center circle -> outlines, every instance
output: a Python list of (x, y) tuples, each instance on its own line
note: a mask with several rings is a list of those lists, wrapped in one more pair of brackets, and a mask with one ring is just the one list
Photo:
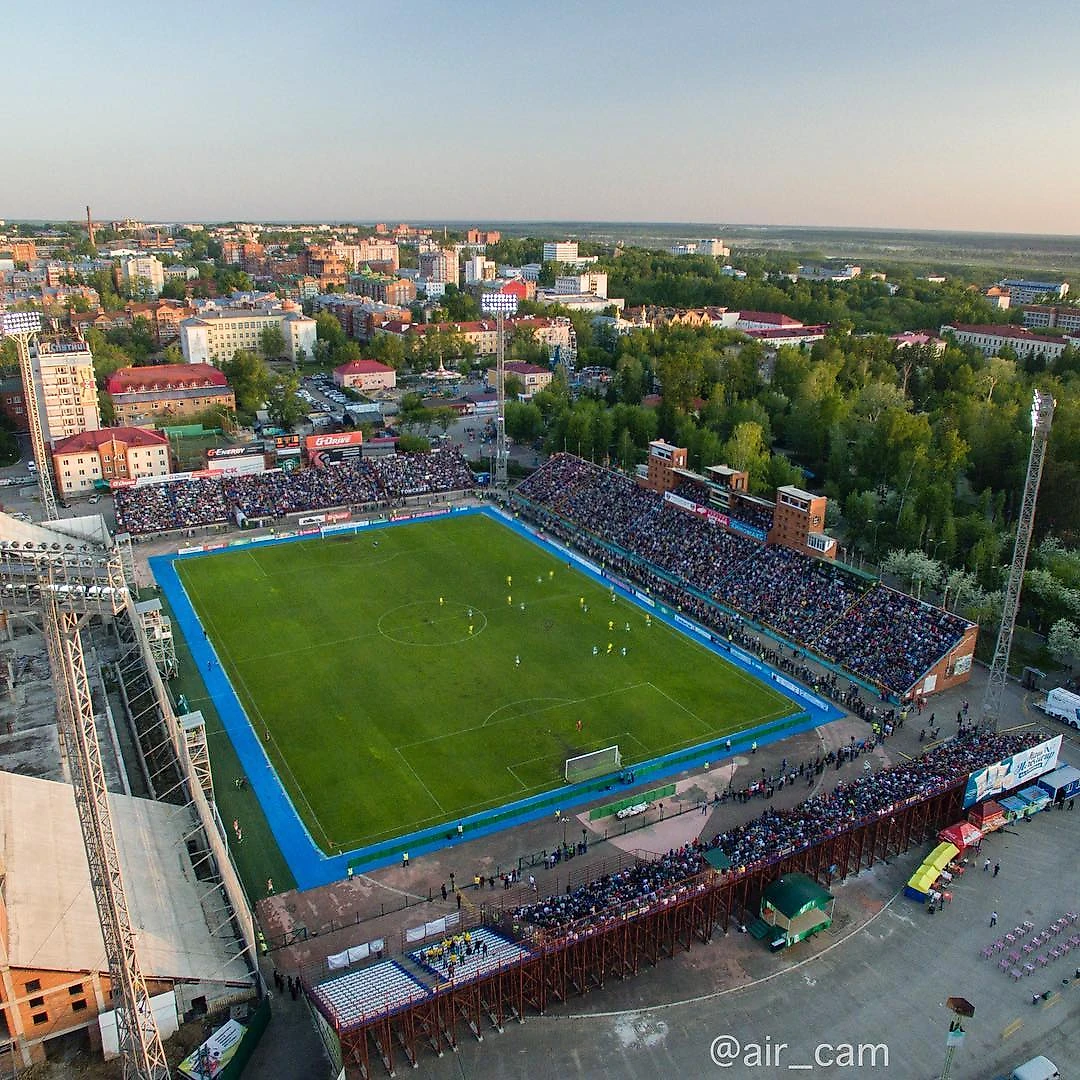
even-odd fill
[(442, 603), (438, 599), (409, 602), (389, 610), (378, 619), (377, 629), (382, 636), (396, 643), (413, 646), (440, 647), (461, 643), (482, 632), (487, 627), (487, 617), (480, 608), (455, 600), (443, 599)]

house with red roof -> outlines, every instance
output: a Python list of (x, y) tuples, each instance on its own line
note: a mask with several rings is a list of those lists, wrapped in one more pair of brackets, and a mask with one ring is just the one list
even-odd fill
[(363, 392), (396, 388), (396, 374), (394, 368), (372, 359), (362, 359), (344, 364), (334, 369), (333, 380), (337, 386), (356, 390)]
[(52, 452), (54, 473), (61, 496), (73, 496), (92, 493), (98, 480), (117, 486), (130, 484), (139, 478), (168, 475), (171, 471), (167, 438), (159, 432), (137, 427), (119, 427), (86, 431), (55, 442)]

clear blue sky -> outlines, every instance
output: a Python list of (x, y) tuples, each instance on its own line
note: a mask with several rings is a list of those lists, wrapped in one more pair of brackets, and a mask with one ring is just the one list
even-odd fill
[(1080, 12), (1074, 0), (1029, 0), (1023, 4), (857, 0), (690, 0), (682, 4), (611, 0), (542, 0), (528, 4), (466, 0), (154, 3), (57, 1), (7, 5), (1, 27), (6, 44), (0, 107), (6, 135), (0, 171), (0, 217), (77, 217), (89, 201), (98, 218), (193, 219), (541, 219), (695, 221), (913, 227), (1080, 234), (1080, 122), (1077, 101)]

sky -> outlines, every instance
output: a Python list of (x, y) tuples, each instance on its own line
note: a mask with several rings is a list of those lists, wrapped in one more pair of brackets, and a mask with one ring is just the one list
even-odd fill
[(1074, 0), (1028, 0), (1024, 4), (859, 0), (684, 0), (683, 4), (612, 0), (542, 0), (538, 2), (314, 0), (158, 3), (54, 1), (6, 7), (0, 34), (24, 48), (6, 48), (0, 109), (7, 137), (0, 158), (0, 218), (76, 218), (88, 202), (99, 220), (470, 220), (676, 221), (945, 229), (1080, 234), (1080, 114), (1077, 103), (1080, 16)]

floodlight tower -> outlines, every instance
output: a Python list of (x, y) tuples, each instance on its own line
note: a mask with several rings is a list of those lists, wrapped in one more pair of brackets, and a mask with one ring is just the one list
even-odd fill
[(51, 475), (50, 456), (42, 428), (30, 349), (31, 340), (35, 338), (41, 329), (41, 317), (39, 312), (9, 312), (0, 315), (0, 337), (9, 337), (15, 341), (23, 384), (23, 394), (29, 421), (32, 453), (36, 463), (40, 500), (44, 521), (51, 521), (57, 518), (57, 508)]
[(483, 295), (480, 306), (484, 312), (495, 316), (497, 325), (497, 382), (496, 463), (494, 480), (497, 487), (506, 488), (508, 481), (508, 454), (505, 431), (505, 319), (507, 315), (513, 315), (517, 311), (518, 299), (515, 295), (493, 292)]
[(69, 770), (109, 972), (110, 988), (115, 1001), (118, 1041), (125, 1080), (168, 1080), (169, 1070), (136, 948), (136, 935), (129, 912), (82, 642), (82, 629), (93, 617), (116, 618), (129, 602), (122, 559), (118, 548), (104, 550), (47, 541), (40, 542), (0, 539), (0, 580), (7, 605), (18, 611), (39, 612), (56, 693), (58, 727)]
[(995, 729), (999, 726), (1002, 703), (1007, 676), (1007, 669), (1035, 515), (1037, 499), (1056, 402), (1048, 393), (1035, 389), (1031, 412), (1032, 442), (1013, 555), (1003, 601), (1000, 627), (982, 707), (982, 718)]

